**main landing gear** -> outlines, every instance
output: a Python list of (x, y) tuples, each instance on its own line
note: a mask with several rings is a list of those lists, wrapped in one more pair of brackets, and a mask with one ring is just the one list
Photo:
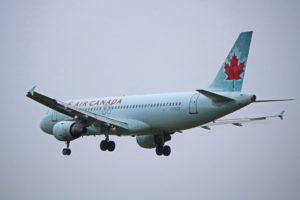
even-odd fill
[(68, 141), (66, 142), (67, 148), (64, 148), (62, 151), (63, 156), (64, 155), (68, 155), (68, 157), (71, 153), (71, 149), (69, 148), (70, 142), (71, 141)]
[(106, 139), (101, 141), (100, 144), (100, 148), (102, 151), (106, 151), (107, 150), (111, 152), (114, 151), (115, 147), (116, 146), (114, 141), (110, 141), (109, 138), (109, 134), (110, 126), (107, 130), (106, 134), (105, 135)]
[(115, 143), (114, 141), (110, 141), (107, 139), (103, 140), (100, 142), (100, 148), (102, 151), (106, 151), (107, 150), (111, 152), (114, 151), (115, 147)]
[(162, 155), (167, 156), (169, 156), (171, 152), (171, 150), (170, 146), (166, 145), (164, 146), (157, 146), (156, 149), (156, 154), (160, 156)]
[(171, 140), (171, 135), (169, 134), (164, 134), (162, 135), (156, 135), (154, 138), (154, 140), (156, 144), (156, 154), (159, 156), (163, 155), (165, 156), (169, 156), (171, 152), (171, 150), (170, 146), (164, 144), (168, 141)]

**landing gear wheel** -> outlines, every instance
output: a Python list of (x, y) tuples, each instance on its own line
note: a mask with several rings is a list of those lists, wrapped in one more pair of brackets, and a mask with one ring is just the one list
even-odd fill
[(102, 151), (106, 151), (108, 148), (108, 142), (106, 140), (102, 140), (100, 144), (100, 148)]
[(108, 143), (107, 147), (108, 151), (112, 152), (113, 150), (114, 152), (115, 146), (115, 142), (113, 141), (108, 141)]
[(71, 153), (71, 149), (67, 149), (67, 155), (70, 155)]
[(70, 144), (70, 141), (66, 141), (66, 145), (67, 147), (62, 150), (62, 154), (65, 155), (70, 155), (71, 153), (71, 149), (69, 148)]
[(156, 149), (156, 153), (159, 157), (160, 156), (163, 154), (163, 150), (164, 150), (163, 146), (157, 146)]
[(116, 146), (114, 141), (102, 140), (100, 144), (100, 148), (102, 151), (106, 151), (107, 150), (111, 152), (114, 151), (115, 147)]
[(107, 150), (111, 152), (114, 151), (115, 147), (116, 146), (114, 141), (110, 141), (109, 138), (109, 134), (111, 126), (108, 124), (106, 128), (106, 130), (104, 134), (105, 136), (105, 140), (102, 140), (100, 144), (100, 148), (102, 151), (106, 151)]
[(165, 156), (169, 156), (171, 152), (171, 148), (167, 145), (163, 147), (163, 155)]
[(65, 155), (70, 155), (71, 153), (71, 149), (67, 148), (65, 148), (62, 150), (62, 154)]

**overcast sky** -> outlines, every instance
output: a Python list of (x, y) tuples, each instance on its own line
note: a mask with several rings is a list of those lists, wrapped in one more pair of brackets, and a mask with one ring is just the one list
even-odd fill
[[(145, 200), (162, 199), (245, 199), (300, 199), (300, 176), (299, 89), (300, 1), (198, 1), (194, 0), (182, 1), (153, 0), (149, 1), (130, 0), (96, 1), (29, 1), (1, 0), (0, 5), (0, 73), (1, 103), (0, 176), (0, 199), (29, 199), (33, 200), (74, 199), (141, 199)], [(209, 131), (197, 127), (174, 135), (170, 143), (172, 151), (171, 157), (157, 157), (154, 150), (141, 149), (133, 137), (113, 137), (117, 146), (113, 153), (99, 151), (99, 143), (104, 137), (86, 137), (71, 142), (72, 156), (62, 156), (61, 151), (65, 144), (42, 132), (38, 126), (47, 108), (25, 97), (26, 92), (36, 84), (38, 91), (61, 100), (75, 98), (188, 91), (207, 87), (211, 83), (240, 32), (254, 30), (247, 66), (243, 91), (255, 93), (259, 99), (294, 98), (298, 100), (290, 102), (254, 104), (226, 117), (251, 117), (276, 114), (286, 109), (285, 118), (238, 127), (228, 125), (216, 127)]]

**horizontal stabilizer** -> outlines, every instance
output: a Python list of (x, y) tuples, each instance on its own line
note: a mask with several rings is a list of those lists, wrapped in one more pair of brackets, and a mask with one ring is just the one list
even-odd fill
[(196, 90), (200, 93), (209, 98), (213, 101), (217, 103), (227, 102), (234, 101), (234, 99), (224, 96), (220, 95), (216, 93), (211, 92), (206, 90), (200, 89), (201, 90)]
[(271, 102), (285, 101), (291, 101), (296, 99), (277, 99), (273, 100), (257, 100), (252, 103), (258, 103)]
[(283, 120), (283, 115), (285, 111), (283, 111), (279, 114), (270, 116), (266, 116), (251, 118), (245, 118), (227, 119), (222, 119), (213, 121), (202, 125), (201, 128), (203, 128), (209, 130), (211, 126), (219, 125), (230, 124), (241, 127), (244, 123), (253, 122), (257, 121), (270, 119), (273, 118), (277, 118), (277, 117)]

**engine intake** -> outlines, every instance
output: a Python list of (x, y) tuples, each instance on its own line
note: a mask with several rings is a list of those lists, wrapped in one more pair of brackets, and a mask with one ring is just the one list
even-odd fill
[(154, 141), (154, 136), (152, 135), (140, 135), (142, 136), (138, 136), (137, 135), (136, 140), (139, 146), (143, 147), (144, 148), (155, 148), (156, 146), (155, 139)]
[(166, 134), (150, 135), (141, 135), (136, 137), (136, 142), (137, 140), (138, 145), (144, 148), (154, 148), (158, 146), (163, 146), (165, 143), (166, 142), (171, 140), (171, 136), (170, 133), (164, 133)]

